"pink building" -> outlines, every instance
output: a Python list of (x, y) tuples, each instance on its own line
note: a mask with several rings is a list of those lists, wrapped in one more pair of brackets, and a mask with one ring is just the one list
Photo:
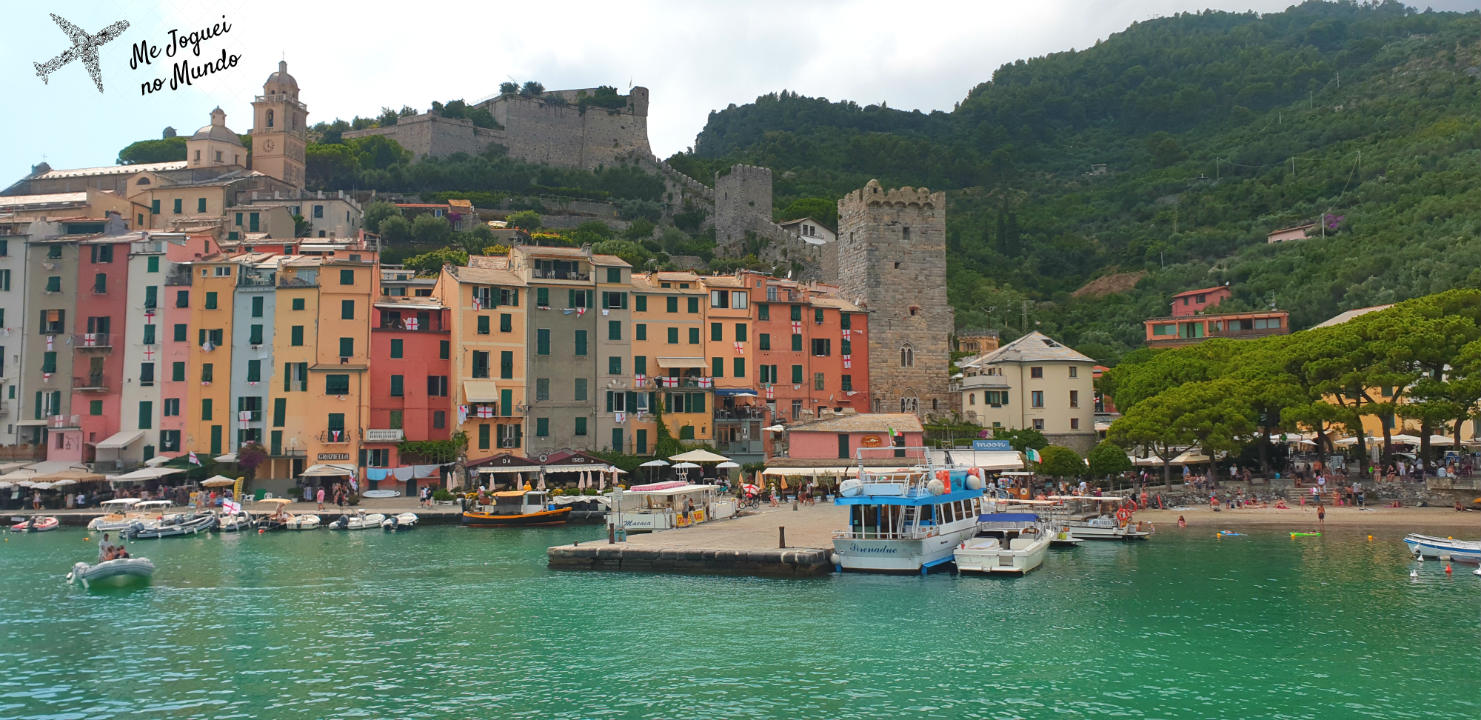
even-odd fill
[(864, 449), (863, 458), (867, 461), (873, 459), (887, 460), (895, 454), (880, 448), (899, 447), (920, 447), (924, 445), (924, 430), (918, 417), (912, 413), (846, 413), (788, 427), (786, 432), (787, 456), (788, 460), (834, 460), (837, 465), (856, 458), (858, 449)]
[(189, 392), (189, 361), (192, 349), (190, 321), (191, 315), (191, 262), (218, 254), (221, 250), (210, 234), (193, 234), (183, 243), (168, 242), (165, 249), (165, 275), (154, 320), (159, 327), (156, 332), (157, 344), (150, 352), (158, 353), (158, 365), (161, 411), (158, 455), (174, 457), (183, 453), (187, 425), (186, 408)]
[(1186, 291), (1172, 296), (1171, 311), (1171, 317), (1182, 317), (1196, 315), (1208, 308), (1214, 307), (1224, 300), (1232, 296), (1231, 290), (1226, 286), (1217, 286), (1208, 288)]
[(124, 364), (121, 347), (127, 307), (128, 260), (131, 242), (140, 237), (136, 234), (94, 238), (80, 243), (79, 250), (74, 332), (69, 339), (73, 356), (73, 389), (70, 414), (78, 419), (72, 426), (58, 430), (63, 434), (78, 433), (78, 441), (69, 441), (49, 453), (48, 460), (93, 461), (95, 445), (119, 432)]

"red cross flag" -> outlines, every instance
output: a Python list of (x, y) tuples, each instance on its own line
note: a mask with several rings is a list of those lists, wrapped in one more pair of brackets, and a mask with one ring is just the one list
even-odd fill
[(843, 368), (851, 368), (851, 355), (846, 354), (842, 356), (843, 364)]
[(802, 334), (802, 323), (799, 321), (791, 321), (792, 334)]
[(419, 329), (419, 319), (414, 317), (408, 318), (404, 321), (405, 328), (408, 330), (414, 331)]
[(734, 343), (734, 348), (736, 355), (744, 355), (744, 343), (739, 341)]

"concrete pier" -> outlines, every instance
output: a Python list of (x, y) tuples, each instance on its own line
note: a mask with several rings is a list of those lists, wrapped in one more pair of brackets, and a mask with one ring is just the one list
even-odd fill
[[(815, 505), (796, 508), (788, 504), (775, 508), (764, 506), (741, 517), (648, 534), (631, 534), (626, 542), (609, 543), (605, 537), (549, 548), (546, 555), (551, 569), (741, 575), (776, 577), (812, 577), (833, 572), (831, 534), (846, 525), (846, 513), (840, 508), (820, 501)], [(784, 537), (786, 547), (778, 547)]]

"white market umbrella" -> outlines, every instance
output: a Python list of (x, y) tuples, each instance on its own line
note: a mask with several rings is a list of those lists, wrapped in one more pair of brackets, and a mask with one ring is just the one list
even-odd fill
[(672, 466), (676, 470), (682, 470), (697, 469), (701, 467), (700, 465), (690, 462), (681, 462)]
[(732, 461), (726, 461), (718, 464), (716, 466), (717, 469), (737, 469), (741, 467), (739, 464)]
[(53, 488), (57, 488), (64, 487), (76, 484), (76, 481), (72, 479), (67, 479), (63, 478), (65, 479), (58, 480), (52, 483)]
[(1390, 437), (1392, 443), (1402, 444), (1417, 445), (1422, 442), (1421, 438), (1410, 434), (1397, 434)]
[(669, 457), (668, 459), (682, 463), (687, 463), (724, 462), (730, 459), (726, 457), (703, 449), (697, 449)]
[(667, 466), (671, 463), (661, 459), (657, 459), (648, 461), (641, 464), (640, 467), (662, 467)]
[(1437, 435), (1430, 435), (1430, 446), (1450, 446), (1454, 444), (1454, 439), (1449, 437)]

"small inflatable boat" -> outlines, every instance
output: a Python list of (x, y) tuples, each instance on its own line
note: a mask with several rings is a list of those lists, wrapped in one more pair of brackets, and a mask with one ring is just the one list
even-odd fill
[(416, 526), (419, 520), (418, 516), (414, 513), (408, 512), (387, 516), (381, 523), (381, 528), (385, 531), (392, 532), (410, 529)]
[(84, 562), (77, 562), (67, 576), (68, 582), (81, 584), (86, 588), (96, 584), (111, 584), (120, 585), (134, 583), (147, 583), (155, 570), (155, 565), (148, 558), (121, 558), (90, 565)]
[(32, 516), (24, 520), (13, 524), (10, 528), (12, 532), (39, 532), (55, 530), (59, 527), (59, 522), (57, 518), (52, 516)]

